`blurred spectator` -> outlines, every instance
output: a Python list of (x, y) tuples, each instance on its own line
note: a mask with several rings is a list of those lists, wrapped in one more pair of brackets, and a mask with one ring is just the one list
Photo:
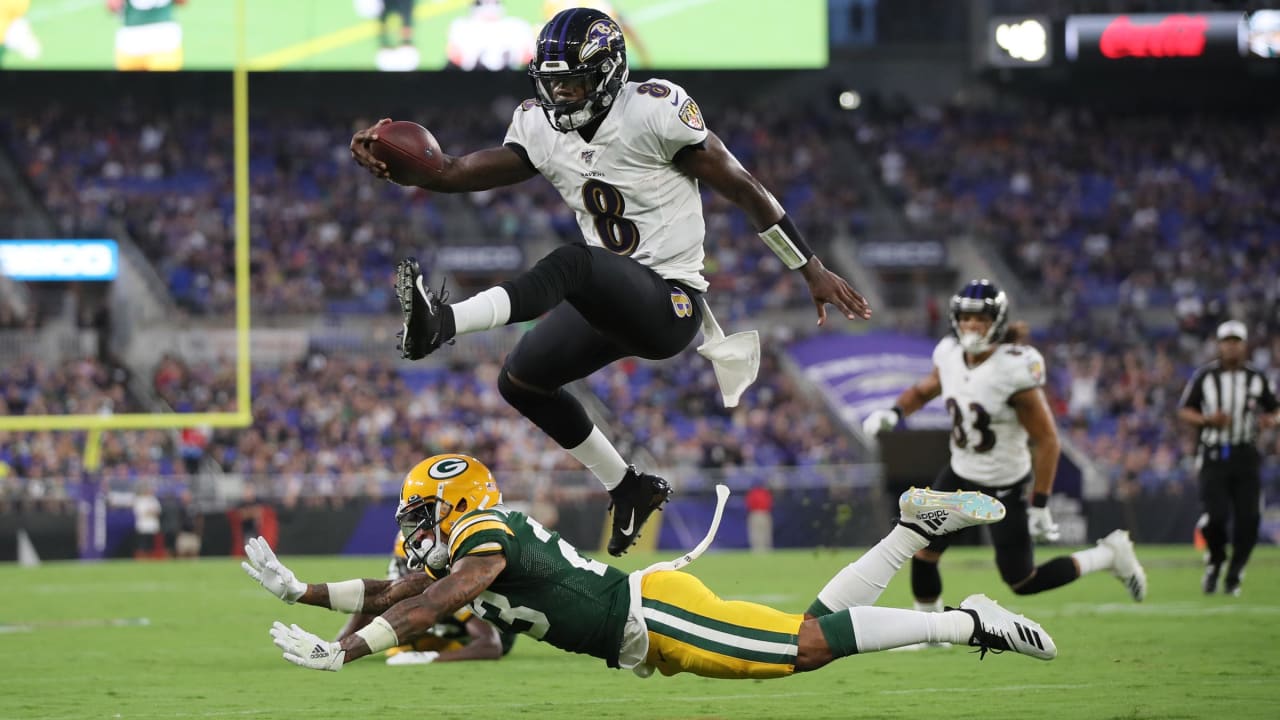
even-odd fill
[(749, 546), (752, 552), (761, 553), (772, 550), (773, 544), (773, 522), (772, 518), (773, 498), (771, 491), (763, 485), (757, 484), (748, 491), (745, 499), (747, 511), (747, 526)]
[(135, 559), (160, 557), (163, 553), (163, 537), (161, 533), (161, 523), (162, 507), (150, 483), (142, 483), (137, 488), (132, 505), (134, 517), (135, 542), (134, 555)]

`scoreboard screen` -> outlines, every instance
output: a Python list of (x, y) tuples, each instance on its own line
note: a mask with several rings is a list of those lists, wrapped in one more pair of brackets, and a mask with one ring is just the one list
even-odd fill
[(246, 66), (251, 70), (519, 70), (527, 66), (538, 30), (552, 15), (566, 8), (586, 6), (602, 10), (621, 23), (632, 68), (694, 69), (825, 68), (828, 57), (827, 4), (822, 0), (549, 0), (0, 0), (0, 70), (31, 69), (80, 70), (228, 70), (235, 66), (242, 27)]

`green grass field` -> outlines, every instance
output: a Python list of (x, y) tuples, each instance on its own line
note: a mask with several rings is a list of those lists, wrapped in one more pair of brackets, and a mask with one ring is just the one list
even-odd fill
[[(630, 57), (633, 67), (690, 68), (822, 67), (827, 63), (827, 23), (825, 2), (818, 0), (654, 0), (612, 0), (633, 35)], [(251, 68), (263, 70), (373, 70), (379, 23), (357, 17), (352, 0), (245, 0), (248, 29), (246, 49)], [(4, 60), (5, 69), (113, 69), (114, 37), (121, 21), (106, 11), (104, 0), (34, 0), (28, 18), (44, 49), (41, 57), (30, 61), (8, 52)], [(235, 57), (235, 0), (191, 0), (174, 12), (184, 31), (185, 69), (230, 69)], [(416, 0), (414, 43), (419, 49), (423, 70), (443, 68), (449, 24), (470, 9), (472, 0)], [(544, 21), (544, 0), (506, 0), (508, 13), (529, 21), (536, 30)]]
[[(1275, 718), (1280, 707), (1280, 603), (1280, 550), (1267, 546), (1254, 557), (1243, 598), (1204, 597), (1198, 592), (1199, 562), (1191, 548), (1140, 548), (1150, 574), (1151, 596), (1144, 605), (1131, 604), (1119, 583), (1107, 575), (1091, 576), (1061, 590), (1030, 598), (1015, 597), (1000, 584), (987, 549), (952, 549), (943, 568), (948, 600), (981, 590), (1042, 622), (1056, 638), (1061, 656), (1047, 663), (1009, 654), (982, 660), (960, 648), (911, 653), (883, 653), (845, 659), (815, 673), (774, 681), (718, 681), (685, 676), (642, 680), (584, 656), (569, 655), (524, 637), (504, 661), (389, 669), (377, 657), (358, 662), (335, 674), (303, 670), (283, 661), (267, 636), (271, 621), (282, 618), (325, 636), (340, 629), (342, 616), (321, 609), (281, 604), (251, 582), (232, 559), (177, 562), (78, 564), (52, 563), (39, 568), (0, 567), (0, 718), (338, 718), (342, 717), (699, 718), (1084, 718), (1092, 719)], [(694, 564), (693, 571), (724, 597), (761, 601), (799, 613), (829, 576), (854, 556), (853, 551), (779, 552), (765, 557), (734, 553), (711, 554)], [(381, 558), (285, 558), (304, 579), (319, 581), (378, 574), (385, 565)], [(908, 572), (897, 577), (880, 604), (909, 607)], [(655, 558), (635, 556), (618, 566), (637, 569)]]

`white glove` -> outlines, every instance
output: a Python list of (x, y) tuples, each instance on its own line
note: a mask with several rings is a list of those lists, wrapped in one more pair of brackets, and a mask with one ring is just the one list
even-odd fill
[(276, 620), (270, 631), (274, 644), (283, 651), (283, 658), (292, 663), (309, 669), (335, 671), (341, 670), (344, 664), (345, 652), (339, 643), (326, 641), (294, 624), (288, 627)]
[(407, 651), (397, 653), (386, 658), (386, 664), (390, 666), (419, 665), (431, 664), (439, 655), (439, 652), (431, 651)]
[(1029, 530), (1033, 540), (1037, 542), (1057, 542), (1061, 536), (1059, 527), (1052, 519), (1048, 508), (1028, 507), (1028, 520)]
[(279, 561), (267, 542), (262, 537), (256, 537), (249, 540), (244, 549), (248, 560), (241, 563), (242, 567), (250, 577), (262, 585), (266, 590), (285, 602), (292, 604), (307, 591), (307, 584), (298, 581), (293, 572)]
[(900, 412), (896, 409), (881, 409), (873, 412), (863, 421), (863, 434), (869, 438), (875, 438), (880, 432), (889, 431), (895, 428), (902, 418)]

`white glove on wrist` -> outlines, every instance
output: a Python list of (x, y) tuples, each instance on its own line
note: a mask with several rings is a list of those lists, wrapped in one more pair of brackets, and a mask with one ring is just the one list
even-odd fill
[(293, 572), (279, 561), (267, 542), (262, 537), (256, 537), (249, 540), (244, 549), (247, 559), (240, 564), (248, 575), (269, 592), (285, 602), (292, 604), (306, 592), (307, 584), (298, 581)]
[(283, 651), (283, 659), (305, 668), (338, 672), (344, 664), (345, 652), (339, 643), (327, 641), (301, 628), (295, 624), (287, 626), (276, 620), (270, 631), (274, 644)]
[(1037, 542), (1057, 542), (1061, 536), (1058, 525), (1053, 521), (1048, 508), (1028, 507), (1028, 520), (1029, 530), (1033, 540)]
[(386, 658), (386, 664), (390, 666), (421, 665), (430, 664), (439, 656), (439, 652), (431, 651), (407, 651), (397, 653)]
[(873, 438), (881, 432), (889, 431), (895, 428), (902, 418), (900, 412), (895, 409), (880, 409), (871, 413), (863, 422), (863, 433), (869, 438)]

